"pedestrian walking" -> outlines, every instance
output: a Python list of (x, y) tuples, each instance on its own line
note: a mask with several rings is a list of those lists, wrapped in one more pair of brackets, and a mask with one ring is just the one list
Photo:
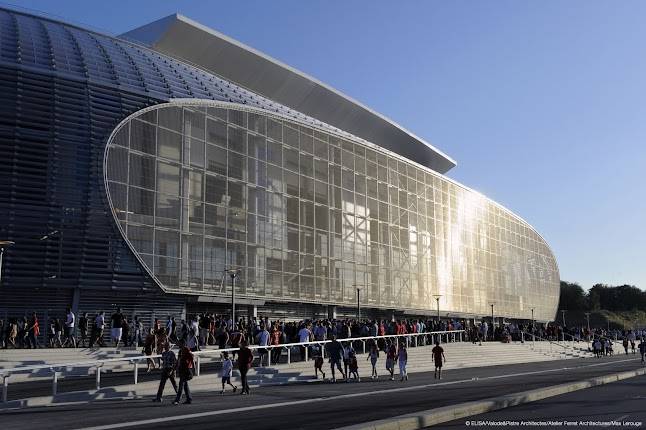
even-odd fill
[(80, 334), (80, 341), (79, 343), (83, 346), (81, 347), (86, 347), (86, 344), (88, 340), (87, 336), (88, 332), (89, 324), (88, 314), (87, 313), (83, 313), (81, 317), (79, 319), (79, 325), (78, 323)]
[(336, 335), (333, 334), (331, 341), (328, 345), (328, 353), (332, 376), (332, 382), (336, 382), (335, 371), (336, 367), (342, 375), (343, 379), (347, 379), (345, 374), (341, 366), (341, 362), (343, 358), (344, 354), (344, 350), (343, 346), (337, 339)]
[(63, 329), (64, 329), (64, 340), (61, 346), (67, 346), (76, 347), (76, 342), (74, 334), (76, 319), (75, 315), (72, 311), (70, 307), (67, 307), (66, 312), (66, 318)]
[(378, 378), (377, 369), (377, 363), (379, 356), (379, 350), (376, 343), (372, 343), (368, 354), (367, 360), (370, 360), (372, 368), (372, 373), (371, 377), (372, 379), (376, 379)]
[(263, 348), (258, 348), (259, 358), (259, 366), (263, 366), (264, 359), (266, 356), (267, 366), (269, 366), (269, 351), (266, 347), (269, 345), (270, 339), (270, 334), (265, 328), (264, 324), (260, 325), (260, 330), (257, 336), (258, 345)]
[(435, 366), (435, 379), (441, 379), (441, 370), (443, 365), (446, 361), (443, 348), (440, 346), (439, 341), (435, 341), (435, 346), (432, 350), (433, 357)]
[(626, 335), (623, 339), (622, 344), (624, 348), (626, 356), (628, 354), (629, 341)]
[(240, 344), (240, 348), (238, 354), (238, 368), (241, 375), (241, 383), (242, 387), (241, 394), (244, 395), (249, 395), (250, 393), (247, 377), (248, 372), (252, 366), (253, 360), (253, 355), (252, 351), (248, 348), (246, 340), (242, 340)]
[(351, 376), (357, 381), (355, 382), (360, 382), (360, 379), (358, 369), (358, 362), (356, 356), (355, 350), (351, 350), (349, 357), (349, 368)]
[(94, 318), (93, 334), (90, 341), (90, 348), (92, 348), (95, 342), (101, 347), (105, 346), (103, 338), (103, 335), (105, 327), (105, 313), (106, 312), (102, 311)]
[(318, 378), (318, 372), (320, 371), (322, 374), (323, 379), (325, 380), (325, 373), (323, 369), (324, 359), (321, 355), (317, 355), (314, 359), (315, 377), (317, 380)]
[(643, 338), (640, 339), (639, 349), (641, 357), (641, 363), (643, 364), (645, 363), (646, 347), (646, 343), (645, 343)]
[(29, 348), (35, 348), (33, 349), (39, 348), (38, 335), (39, 337), (40, 331), (39, 324), (37, 316), (34, 311), (30, 320), (29, 319), (28, 336), (27, 341)]
[[(152, 327), (146, 337), (142, 351), (144, 355), (148, 356), (152, 356), (155, 346), (155, 337)], [(151, 358), (147, 358), (147, 372), (149, 372), (156, 367), (155, 361)]]
[(400, 381), (408, 380), (407, 369), (406, 370), (407, 362), (407, 351), (406, 347), (404, 343), (400, 343), (400, 344), (397, 356), (397, 360), (399, 365), (400, 377)]
[(397, 356), (397, 350), (394, 342), (389, 341), (386, 345), (386, 368), (390, 375), (390, 380), (394, 382), (394, 366)]
[(111, 322), (112, 326), (111, 333), (111, 337), (115, 345), (117, 349), (122, 338), (123, 330), (123, 324), (124, 318), (120, 308), (117, 308), (116, 312), (111, 316)]
[(184, 391), (186, 398), (184, 404), (188, 404), (192, 403), (192, 399), (188, 383), (188, 381), (192, 379), (195, 371), (194, 358), (193, 354), (187, 346), (183, 346), (180, 351), (177, 364), (177, 373), (179, 377), (179, 386), (177, 390), (177, 394), (173, 404), (178, 405)]
[(153, 402), (161, 402), (162, 400), (163, 393), (167, 380), (171, 380), (170, 381), (176, 394), (178, 391), (178, 387), (175, 378), (175, 373), (177, 365), (177, 359), (174, 352), (170, 348), (170, 344), (167, 342), (164, 346), (164, 350), (162, 353), (162, 362), (161, 366), (162, 370), (159, 387), (156, 396), (153, 400)]
[(348, 346), (344, 348), (344, 354), (343, 358), (344, 370), (346, 377), (346, 381), (349, 381), (350, 373), (350, 369), (349, 371), (350, 365), (351, 357), (355, 352), (352, 346), (352, 345), (351, 341)]
[(234, 394), (237, 390), (237, 387), (231, 383), (231, 379), (233, 370), (233, 364), (229, 356), (228, 352), (223, 352), (223, 360), (221, 373), (221, 377), (222, 389), (220, 394), (224, 396), (226, 384), (232, 387)]

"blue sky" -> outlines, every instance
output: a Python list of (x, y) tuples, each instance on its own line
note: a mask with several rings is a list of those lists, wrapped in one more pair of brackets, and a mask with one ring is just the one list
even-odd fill
[(645, 234), (646, 188), (646, 2), (570, 1), (378, 1), (374, 0), (268, 1), (54, 1), (38, 0), (12, 3), (56, 15), (62, 19), (118, 34), (176, 11), (264, 52), (319, 79), (367, 105), (429, 141), (459, 162), (449, 176), (503, 204), (531, 223), (550, 244), (558, 260), (562, 279), (581, 283), (586, 288), (597, 282), (613, 284), (630, 283), (646, 289)]

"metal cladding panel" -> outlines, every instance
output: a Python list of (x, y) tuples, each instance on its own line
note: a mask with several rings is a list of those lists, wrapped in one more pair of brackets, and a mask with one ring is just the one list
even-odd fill
[(156, 50), (199, 66), (268, 98), (332, 125), (415, 161), (441, 173), (445, 173), (456, 165), (455, 161), (427, 142), (411, 133), (392, 121), (334, 89), (280, 62), (181, 15), (173, 15), (125, 33), (122, 37), (148, 44)]

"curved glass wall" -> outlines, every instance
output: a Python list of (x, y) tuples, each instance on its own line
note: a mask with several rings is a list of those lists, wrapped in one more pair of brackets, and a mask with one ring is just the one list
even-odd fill
[(441, 314), (491, 315), (491, 303), (497, 316), (530, 318), (532, 308), (537, 319), (553, 320), (560, 292), (557, 264), (546, 243), (528, 224), (490, 200), (430, 170), (366, 142), (350, 140), (265, 111), (228, 103), (183, 101), (160, 105), (140, 112), (124, 121), (109, 140), (105, 164), (105, 176), (113, 213), (133, 250), (166, 291), (207, 295), (230, 295), (230, 286), (223, 274), (226, 267), (242, 270), (236, 285), (238, 295), (276, 300), (355, 305), (358, 286), (362, 305), (385, 308), (436, 311), (435, 295), (440, 295)]

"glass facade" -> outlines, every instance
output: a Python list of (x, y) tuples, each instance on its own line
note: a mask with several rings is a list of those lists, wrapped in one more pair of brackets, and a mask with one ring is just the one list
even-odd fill
[(490, 315), (492, 303), (496, 315), (529, 319), (532, 308), (537, 319), (552, 320), (557, 305), (559, 277), (555, 259), (545, 242), (527, 223), (490, 200), (434, 172), (369, 143), (258, 109), (220, 102), (183, 101), (143, 110), (124, 121), (109, 140), (104, 170), (113, 213), (133, 250), (166, 291), (188, 294), (230, 295), (223, 270), (236, 267), (242, 271), (236, 286), (238, 295), (284, 301), (354, 305), (359, 286), (362, 306), (429, 311), (437, 309), (434, 295), (440, 295), (440, 309), (455, 314)]

